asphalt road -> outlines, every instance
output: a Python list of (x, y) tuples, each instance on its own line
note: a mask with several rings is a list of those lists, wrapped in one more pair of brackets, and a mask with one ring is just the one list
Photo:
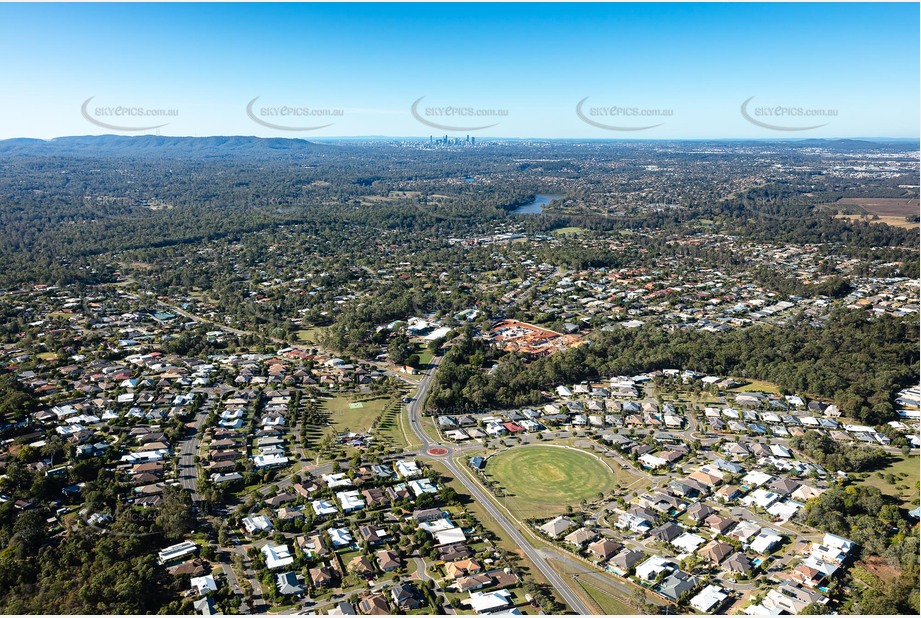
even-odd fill
[(497, 508), (489, 497), (480, 489), (479, 485), (467, 476), (452, 459), (454, 449), (452, 445), (435, 442), (425, 433), (420, 424), (421, 406), (433, 381), (438, 367), (443, 357), (437, 356), (432, 360), (431, 369), (419, 384), (419, 389), (415, 397), (407, 406), (410, 426), (422, 443), (423, 450), (433, 447), (440, 447), (448, 450), (448, 455), (439, 459), (470, 494), (505, 531), (549, 582), (572, 610), (583, 615), (588, 615), (594, 612), (575, 594), (569, 585), (544, 559), (540, 552), (532, 546), (516, 525)]
[(214, 403), (214, 393), (210, 389), (205, 391), (206, 399), (197, 413), (194, 420), (194, 432), (180, 442), (178, 452), (179, 456), (178, 461), (178, 477), (182, 488), (191, 493), (193, 502), (197, 503), (199, 499), (197, 492), (198, 467), (194, 459), (201, 441), (198, 435), (199, 430), (206, 419)]

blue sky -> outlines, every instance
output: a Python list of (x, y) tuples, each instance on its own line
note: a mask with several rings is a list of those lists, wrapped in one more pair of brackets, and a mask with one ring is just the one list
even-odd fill
[[(919, 4), (546, 4), (76, 5), (0, 5), (1, 106), (0, 138), (114, 133), (139, 134), (146, 131), (109, 130), (92, 121), (128, 128), (164, 123), (163, 135), (251, 135), (292, 137), (473, 135), (479, 137), (664, 138), (919, 137)], [(114, 108), (177, 109), (178, 115), (162, 119), (113, 114)], [(331, 109), (337, 116), (269, 116), (270, 108)], [(445, 106), (505, 116), (436, 116)], [(332, 125), (308, 132), (268, 128), (257, 120), (288, 127)], [(739, 108), (749, 98), (748, 115), (773, 129), (746, 120)], [(422, 121), (456, 127), (453, 131), (433, 128)], [(414, 117), (411, 105), (423, 96)], [(80, 106), (92, 96), (86, 115)], [(595, 127), (583, 117), (613, 128)], [(580, 118), (575, 106), (585, 98)], [(246, 105), (257, 96), (251, 115)]]

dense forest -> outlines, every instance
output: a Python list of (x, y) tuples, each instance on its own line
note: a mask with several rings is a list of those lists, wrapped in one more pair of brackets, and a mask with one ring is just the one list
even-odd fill
[[(918, 253), (903, 251), (917, 246), (918, 231), (837, 219), (827, 205), (839, 197), (863, 194), (903, 196), (897, 180), (860, 187), (825, 178), (776, 181), (728, 198), (718, 188), (735, 174), (764, 172), (752, 159), (730, 153), (701, 155), (669, 143), (653, 147), (639, 143), (543, 144), (496, 144), (468, 151), (427, 151), (382, 144), (317, 145), (301, 140), (261, 140), (257, 138), (176, 138), (104, 136), (55, 140), (10, 140), (0, 143), (0, 289), (26, 283), (90, 283), (111, 280), (113, 264), (99, 256), (133, 250), (155, 250), (295, 226), (327, 229), (340, 236), (390, 230), (409, 238), (439, 238), (487, 231), (488, 224), (511, 219), (510, 209), (540, 192), (568, 194), (567, 205), (556, 203), (543, 215), (520, 222), (529, 233), (571, 226), (600, 231), (653, 229), (663, 234), (700, 225), (759, 241), (839, 244), (841, 254), (886, 261), (905, 261), (908, 272), (917, 273)], [(643, 171), (651, 157), (686, 169), (680, 208), (606, 208), (612, 164), (625, 190), (641, 191), (651, 199), (669, 200), (669, 195)], [(609, 265), (613, 257), (572, 255), (568, 263), (581, 267)], [(813, 161), (791, 142), (785, 162), (795, 164)], [(553, 158), (524, 164), (520, 158), (536, 150)], [(908, 146), (875, 145), (886, 152)]]
[[(593, 336), (588, 344), (528, 364), (519, 355), (503, 354), (467, 333), (445, 356), (427, 405), (434, 410), (501, 408), (533, 404), (542, 401), (542, 393), (556, 385), (671, 368), (685, 368), (712, 375), (741, 377), (774, 381), (784, 392), (806, 394), (835, 401), (844, 412), (873, 425), (895, 418), (892, 400), (896, 391), (916, 382), (919, 371), (919, 335), (915, 319), (885, 317), (871, 321), (860, 311), (840, 310), (831, 315), (819, 329), (803, 316), (787, 328), (757, 326), (720, 333), (693, 331), (667, 331), (650, 325), (637, 329), (618, 329)], [(493, 361), (499, 364), (494, 371), (485, 371)]]

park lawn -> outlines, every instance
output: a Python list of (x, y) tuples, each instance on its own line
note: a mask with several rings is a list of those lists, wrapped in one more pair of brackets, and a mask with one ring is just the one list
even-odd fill
[(408, 429), (403, 408), (397, 401), (388, 406), (377, 429), (378, 435), (382, 437), (389, 445), (403, 448), (419, 444), (413, 433)]
[(748, 383), (743, 386), (732, 389), (730, 392), (760, 392), (778, 394), (780, 393), (779, 389), (776, 384), (767, 381), (742, 378), (732, 378), (740, 381), (744, 381)]
[[(893, 496), (899, 499), (905, 507), (918, 508), (919, 479), (919, 456), (915, 455), (906, 457), (899, 455), (895, 461), (885, 468), (869, 473), (866, 478), (859, 480), (858, 484), (875, 487), (885, 494)], [(887, 474), (893, 474), (899, 480), (894, 484), (889, 483), (886, 479)]]
[(380, 397), (369, 400), (361, 401), (362, 407), (353, 409), (349, 404), (356, 402), (357, 398), (353, 396), (335, 396), (323, 401), (322, 405), (329, 411), (329, 423), (336, 433), (342, 433), (347, 429), (352, 432), (364, 432), (369, 429), (374, 419), (383, 409), (390, 400), (388, 397)]
[(419, 365), (422, 368), (424, 368), (431, 363), (434, 354), (429, 350), (427, 346), (422, 346), (417, 352), (420, 358)]
[(551, 234), (556, 235), (577, 235), (582, 233), (585, 231), (584, 228), (576, 227), (563, 227), (551, 231)]
[(611, 467), (597, 458), (581, 450), (545, 445), (519, 447), (500, 452), (489, 458), (485, 472), (504, 489), (506, 495), (497, 499), (512, 511), (519, 519), (534, 518), (544, 518), (565, 512), (567, 506), (578, 506), (582, 500), (591, 501), (596, 500), (599, 493), (607, 494), (614, 490), (617, 479)]
[(53, 360), (57, 359), (57, 354), (54, 352), (43, 352), (36, 355), (38, 359), (45, 360)]
[(302, 342), (317, 344), (319, 336), (323, 329), (320, 327), (312, 327), (305, 329), (301, 329), (296, 332), (297, 339)]

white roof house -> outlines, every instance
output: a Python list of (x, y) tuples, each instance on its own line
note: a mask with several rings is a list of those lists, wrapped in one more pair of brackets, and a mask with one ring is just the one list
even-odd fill
[(668, 465), (668, 461), (662, 458), (647, 453), (642, 455), (638, 459), (643, 465), (649, 468), (656, 468)]
[(158, 559), (161, 565), (193, 553), (198, 550), (198, 545), (190, 541), (185, 541), (165, 548), (158, 553)]
[(275, 454), (269, 455), (257, 455), (252, 458), (255, 467), (260, 468), (286, 465), (289, 459), (285, 456)]
[(349, 512), (361, 509), (365, 507), (365, 502), (360, 493), (356, 490), (352, 490), (350, 491), (341, 491), (336, 494), (338, 500), (344, 512)]
[(287, 545), (279, 545), (267, 544), (260, 549), (265, 558), (267, 568), (271, 570), (292, 564), (294, 560)]
[(415, 461), (409, 460), (401, 460), (396, 462), (395, 467), (396, 472), (400, 477), (405, 479), (410, 478), (414, 478), (421, 475), (421, 471)]
[(190, 583), (191, 588), (195, 590), (196, 594), (201, 595), (211, 591), (216, 591), (218, 587), (212, 575), (206, 575), (206, 576), (191, 578)]
[(353, 538), (350, 532), (347, 528), (331, 528), (327, 531), (333, 547), (342, 547), (352, 544)]
[(260, 515), (253, 517), (247, 517), (242, 520), (244, 527), (249, 534), (252, 534), (258, 531), (265, 531), (272, 530), (273, 527), (271, 522), (265, 515)]
[(445, 517), (419, 523), (419, 528), (433, 535), (437, 532), (451, 529), (456, 527), (451, 521)]
[(512, 594), (505, 589), (488, 592), (474, 592), (470, 593), (469, 603), (472, 609), (479, 614), (493, 613), (497, 610), (507, 607), (512, 604)]
[(743, 498), (741, 502), (747, 506), (756, 505), (763, 509), (767, 509), (781, 498), (779, 494), (759, 488), (755, 490)]
[(708, 585), (699, 593), (690, 599), (690, 603), (693, 608), (701, 612), (707, 613), (717, 607), (729, 597), (720, 587), (713, 585)]
[(661, 557), (657, 556), (652, 556), (641, 564), (637, 566), (635, 572), (637, 577), (647, 581), (653, 581), (660, 572), (666, 571), (669, 568), (670, 562)]
[(334, 504), (327, 500), (320, 499), (312, 502), (312, 508), (317, 516), (324, 516), (338, 514), (338, 509)]
[(742, 479), (742, 483), (747, 486), (754, 487), (758, 487), (768, 482), (773, 478), (771, 475), (755, 470), (754, 470), (747, 473)]
[(685, 532), (670, 542), (672, 545), (681, 549), (687, 553), (693, 553), (700, 545), (704, 544), (706, 540), (702, 537), (696, 534)]
[(787, 458), (792, 458), (793, 454), (791, 450), (781, 445), (777, 444), (770, 445), (770, 449), (774, 456), (778, 457)]
[(752, 550), (760, 554), (766, 554), (771, 551), (774, 547), (782, 541), (783, 537), (774, 530), (767, 528), (763, 528), (761, 531), (750, 544)]
[(322, 480), (331, 488), (342, 487), (349, 487), (353, 485), (352, 480), (344, 473), (337, 473), (333, 474), (321, 475)]
[(812, 544), (811, 555), (817, 559), (839, 565), (847, 558), (852, 550), (857, 544), (849, 540), (830, 533), (826, 533), (821, 544), (815, 543)]
[(777, 502), (765, 510), (778, 520), (784, 522), (788, 520), (800, 509), (804, 507), (803, 503), (791, 500), (784, 502)]
[(438, 545), (447, 545), (466, 541), (466, 537), (464, 533), (460, 528), (455, 527), (447, 530), (441, 530), (434, 533)]
[(424, 494), (433, 494), (438, 492), (438, 488), (427, 478), (411, 480), (408, 484), (408, 486), (415, 496), (418, 497)]

